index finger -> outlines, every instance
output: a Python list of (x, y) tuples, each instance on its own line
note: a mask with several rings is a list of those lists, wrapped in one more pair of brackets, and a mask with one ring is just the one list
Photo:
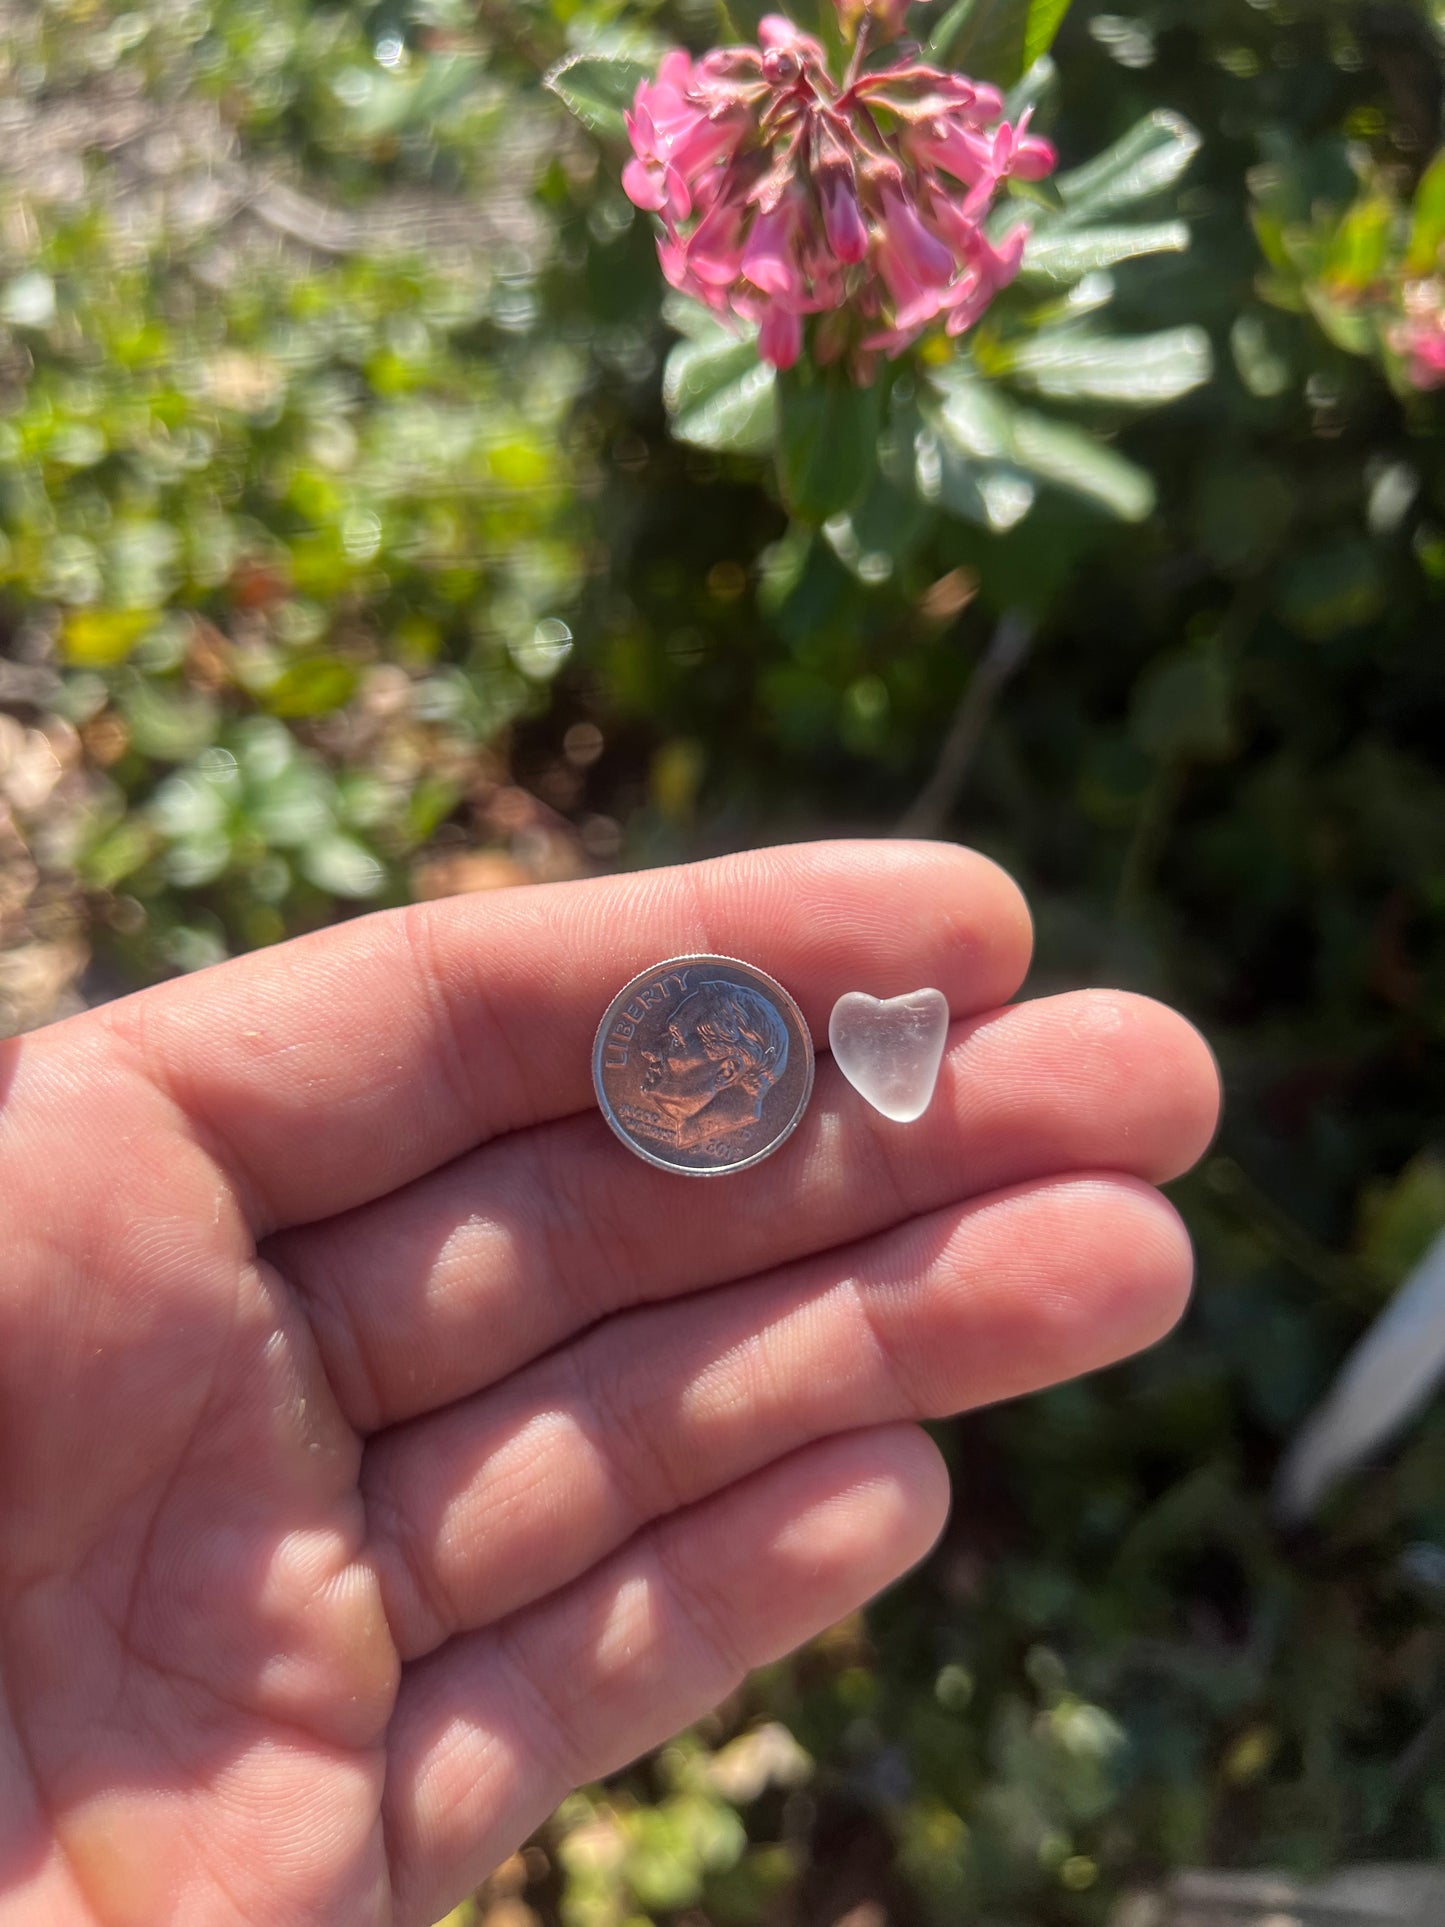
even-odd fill
[(955, 1017), (994, 1007), (1015, 994), (1028, 967), (1031, 937), (1027, 906), (1015, 884), (988, 859), (949, 845), (839, 841), (790, 847), (654, 872), (460, 898), (373, 915), (140, 994), (44, 1034), (56, 1046), (79, 1026), (110, 1033), (171, 1097), (234, 1177), (257, 1234), (329, 1216), (384, 1194), (497, 1135), (585, 1109), (591, 1102), (591, 1039), (606, 1004), (629, 979), (656, 961), (685, 954), (733, 955), (758, 965), (789, 988), (820, 1041), (836, 998), (854, 988), (885, 998), (931, 984), (945, 992)]

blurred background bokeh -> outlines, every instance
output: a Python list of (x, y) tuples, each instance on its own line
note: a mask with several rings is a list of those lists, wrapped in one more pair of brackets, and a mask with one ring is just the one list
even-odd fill
[[(1199, 154), (1141, 218), (1187, 223), (1191, 246), (1113, 268), (1113, 311), (1136, 331), (1206, 330), (1214, 377), (1131, 420), (1118, 391), (1046, 383), (1126, 461), (1073, 489), (1019, 475), (972, 520), (928, 513), (899, 495), (875, 529), (791, 524), (746, 434), (700, 449), (672, 434), (663, 402), (668, 328), (649, 223), (620, 192), (618, 146), (581, 126), (541, 81), (570, 49), (720, 38), (711, 0), (0, 0), (0, 1034), (379, 905), (658, 863), (814, 834), (914, 829), (970, 841), (1012, 869), (1038, 912), (1037, 992), (1087, 981), (1126, 985), (1181, 1005), (1218, 1048), (1230, 1097), (1221, 1139), (1177, 1197), (1199, 1244), (1202, 1284), (1184, 1329), (1140, 1363), (940, 1429), (958, 1495), (948, 1536), (920, 1574), (607, 1787), (579, 1793), (461, 1916), (494, 1927), (1232, 1927), (1239, 1921), (1445, 1921), (1429, 1864), (1445, 1856), (1445, 1407), (1429, 1404), (1366, 1461), (1279, 1498), (1277, 1471), (1341, 1366), (1445, 1228), (1445, 397), (1415, 391), (1366, 324), (1406, 209), (1444, 224), (1441, 9), (1405, 0), (1141, 0), (1120, 14), (1077, 0), (1056, 49), (1046, 120), (1068, 168), (1161, 108), (1199, 130)], [(1308, 1885), (1374, 1861), (1405, 1865), (1395, 1884)], [(1438, 1278), (1413, 1344), (1439, 1347)]]

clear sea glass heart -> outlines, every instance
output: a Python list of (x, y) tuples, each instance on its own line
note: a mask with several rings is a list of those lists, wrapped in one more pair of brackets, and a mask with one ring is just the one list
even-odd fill
[(947, 1036), (950, 1012), (946, 997), (937, 989), (925, 989), (884, 1001), (857, 991), (845, 994), (834, 1007), (829, 1026), (830, 1047), (835, 1060), (852, 1086), (884, 1116), (897, 1123), (910, 1123), (921, 1117), (933, 1099)]

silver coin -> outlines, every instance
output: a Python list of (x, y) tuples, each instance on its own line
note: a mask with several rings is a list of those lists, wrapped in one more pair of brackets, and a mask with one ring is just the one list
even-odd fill
[(593, 1077), (599, 1104), (612, 1130), (639, 1156), (661, 1169), (692, 1176), (721, 1176), (752, 1167), (777, 1151), (803, 1119), (813, 1088), (814, 1054), (810, 1032), (796, 1003), (776, 981), (751, 965), (725, 957), (689, 956), (667, 960), (638, 975), (618, 993), (599, 1025), (593, 1053)]

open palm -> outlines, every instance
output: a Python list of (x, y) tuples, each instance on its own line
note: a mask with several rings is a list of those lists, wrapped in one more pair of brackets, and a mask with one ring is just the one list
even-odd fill
[[(822, 845), (626, 879), (507, 893), (376, 916), (122, 1002), (0, 1050), (0, 1920), (7, 1927), (424, 1927), (508, 1854), (571, 1786), (614, 1768), (697, 1717), (742, 1677), (858, 1605), (924, 1554), (946, 1513), (945, 1474), (917, 1420), (1019, 1393), (1110, 1361), (1162, 1334), (1181, 1310), (1191, 1270), (1187, 1237), (1152, 1185), (1192, 1163), (1212, 1133), (1218, 1092), (1210, 1056), (1190, 1026), (1154, 1004), (1107, 992), (1006, 1007), (1028, 966), (1029, 920), (1014, 885), (983, 859), (935, 846)], [(907, 1130), (873, 1115), (825, 1060), (808, 1118), (781, 1153), (745, 1175), (697, 1184), (633, 1159), (591, 1106), (588, 1046), (611, 994), (648, 963), (689, 951), (747, 957), (787, 984), (819, 1037), (841, 992), (942, 988), (955, 1017), (937, 1102)]]

